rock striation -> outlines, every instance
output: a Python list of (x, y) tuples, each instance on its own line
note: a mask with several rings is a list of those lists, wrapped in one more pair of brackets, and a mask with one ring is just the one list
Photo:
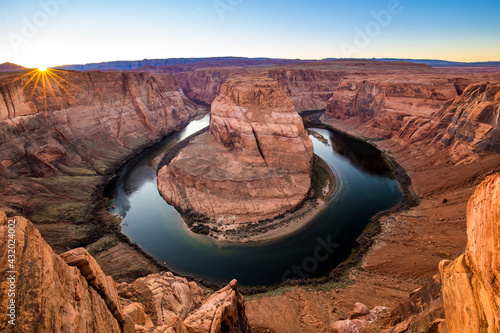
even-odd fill
[(354, 76), (343, 79), (329, 101), (325, 111), (327, 116), (344, 121), (348, 120), (356, 127), (368, 127), (372, 136), (378, 138), (389, 138), (398, 134), (403, 125), (413, 119), (423, 119), (428, 122), (433, 112), (437, 111), (446, 101), (456, 97), (459, 91), (463, 90), (466, 80), (448, 79), (425, 75), (413, 75), (405, 78), (398, 75), (380, 75), (371, 77), (369, 80)]
[(306, 198), (311, 184), (313, 149), (312, 142), (304, 128), (301, 118), (295, 111), (293, 106), (282, 91), (277, 81), (267, 78), (234, 78), (228, 80), (222, 87), (219, 95), (212, 105), (210, 131), (194, 138), (171, 162), (159, 169), (158, 176), (158, 189), (166, 201), (187, 212), (193, 211), (216, 220), (237, 223), (258, 221), (272, 218), (295, 208)]
[(444, 260), (439, 263), (440, 274), (436, 275), (429, 283), (411, 293), (408, 301), (399, 305), (385, 319), (388, 328), (382, 332), (390, 333), (409, 332), (498, 332), (500, 328), (500, 285), (499, 281), (500, 271), (500, 247), (499, 243), (500, 205), (500, 174), (487, 177), (476, 189), (468, 203), (467, 212), (467, 245), (464, 253), (454, 260)]
[(485, 151), (500, 153), (500, 84), (472, 84), (463, 93), (452, 101), (450, 106), (446, 105), (439, 110), (436, 115), (440, 117), (440, 121), (436, 129), (445, 128), (444, 133), (438, 137), (439, 141), (446, 147), (450, 147), (453, 161), (459, 161), (471, 156), (476, 160), (478, 153)]
[(218, 291), (208, 298), (200, 308), (186, 319), (185, 322), (188, 325), (196, 328), (203, 332), (217, 333), (222, 332), (252, 332), (245, 312), (244, 298), (238, 290), (237, 284), (237, 280), (232, 280), (230, 284)]
[(500, 105), (500, 84), (486, 84), (472, 84), (465, 89), (461, 95), (449, 100), (429, 117), (406, 117), (398, 135), (400, 139), (409, 143), (422, 142), (432, 146), (445, 147), (449, 152), (451, 162), (455, 164), (471, 163), (477, 160), (480, 154), (485, 152), (500, 153), (500, 125), (499, 121)]
[(500, 229), (500, 175), (495, 175), (487, 178), (476, 190), (469, 202), (467, 212), (467, 234), (468, 238), (466, 252), (453, 261), (441, 261), (440, 268), (442, 283), (442, 292), (445, 312), (446, 324), (449, 332), (498, 332), (500, 328)]
[(468, 163), (478, 160), (478, 154), (485, 152), (499, 153), (500, 149), (499, 109), (500, 101), (500, 86), (496, 83), (477, 83), (469, 85), (470, 79), (460, 78), (444, 79), (422, 75), (414, 75), (404, 79), (390, 75), (363, 81), (355, 77), (344, 78), (330, 100), (324, 115), (367, 134), (367, 138), (380, 139), (393, 139), (405, 144), (423, 143), (431, 147), (431, 152), (445, 147), (453, 164)]

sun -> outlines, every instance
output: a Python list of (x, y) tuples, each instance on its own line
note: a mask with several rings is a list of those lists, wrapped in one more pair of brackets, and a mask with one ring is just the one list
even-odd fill
[(22, 80), (20, 79), (26, 78), (23, 86), (19, 91), (14, 98), (23, 91), (31, 84), (32, 85), (31, 92), (29, 99), (32, 99), (36, 90), (39, 89), (42, 93), (45, 109), (47, 109), (47, 103), (48, 95), (52, 95), (56, 99), (56, 89), (65, 91), (68, 96), (75, 99), (73, 95), (69, 92), (65, 86), (70, 85), (74, 85), (62, 76), (60, 76), (64, 71), (44, 66), (33, 68), (28, 72), (14, 79), (13, 81)]

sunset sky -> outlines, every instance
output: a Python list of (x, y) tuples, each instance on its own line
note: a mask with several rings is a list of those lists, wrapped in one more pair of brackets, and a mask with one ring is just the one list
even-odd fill
[(144, 0), (140, 1), (122, 0), (25, 0), (21, 1), (3, 1), (0, 5), (0, 63), (9, 61), (28, 67), (37, 67), (119, 60), (138, 60), (149, 58), (235, 56), (314, 59), (330, 58), (380, 58), (384, 57), (465, 61), (477, 61), (500, 60), (500, 1), (460, 1), (396, 0), (384, 1), (362, 0), (344, 1), (330, 0), (326, 1), (202, 0)]

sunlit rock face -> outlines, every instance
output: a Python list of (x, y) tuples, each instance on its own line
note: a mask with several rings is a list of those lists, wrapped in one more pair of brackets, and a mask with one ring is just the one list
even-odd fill
[(221, 88), (220, 94), (212, 104), (210, 131), (196, 137), (167, 165), (161, 168), (158, 175), (158, 184), (160, 192), (168, 202), (185, 211), (192, 211), (216, 219), (228, 219), (232, 222), (244, 222), (257, 221), (275, 217), (295, 208), (305, 199), (310, 188), (313, 152), (312, 142), (304, 129), (303, 122), (275, 79), (264, 78), (231, 78)]
[(455, 98), (451, 104), (442, 108), (438, 113), (441, 118), (440, 127), (445, 129), (444, 134), (440, 137), (443, 144), (451, 148), (453, 161), (469, 160), (473, 161), (478, 158), (477, 154), (484, 151), (500, 153), (500, 84), (473, 84), (468, 87), (461, 96)]
[(499, 243), (500, 235), (500, 175), (495, 175), (487, 178), (475, 191), (469, 202), (467, 210), (467, 233), (468, 241), (465, 253), (453, 261), (441, 261), (440, 268), (442, 283), (442, 292), (445, 310), (446, 324), (449, 332), (498, 332), (500, 328), (500, 247)]
[[(103, 180), (99, 177), (113, 172), (117, 165), (138, 150), (160, 140), (163, 136), (187, 124), (196, 115), (206, 109), (189, 100), (184, 94), (172, 75), (117, 72), (84, 72), (49, 70), (42, 74), (25, 70), (13, 73), (0, 73), (0, 188), (0, 208), (10, 212), (21, 213), (30, 218), (36, 223), (47, 223), (50, 233), (37, 225), (48, 242), (58, 253), (80, 244), (75, 239), (80, 237), (71, 232), (72, 228), (60, 227), (54, 221), (75, 221), (90, 225), (84, 212), (91, 201), (90, 194)], [(57, 189), (50, 189), (49, 183), (57, 184)], [(43, 185), (39, 181), (39, 177), (47, 180)], [(64, 195), (60, 194), (64, 187)]]

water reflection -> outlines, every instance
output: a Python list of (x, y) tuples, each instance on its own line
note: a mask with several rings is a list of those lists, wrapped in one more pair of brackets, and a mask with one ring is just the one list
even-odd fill
[(381, 152), (373, 146), (362, 141), (336, 132), (330, 132), (330, 138), (333, 149), (336, 153), (348, 159), (353, 164), (365, 172), (373, 175), (384, 176), (392, 176), (392, 169), (383, 157)]

